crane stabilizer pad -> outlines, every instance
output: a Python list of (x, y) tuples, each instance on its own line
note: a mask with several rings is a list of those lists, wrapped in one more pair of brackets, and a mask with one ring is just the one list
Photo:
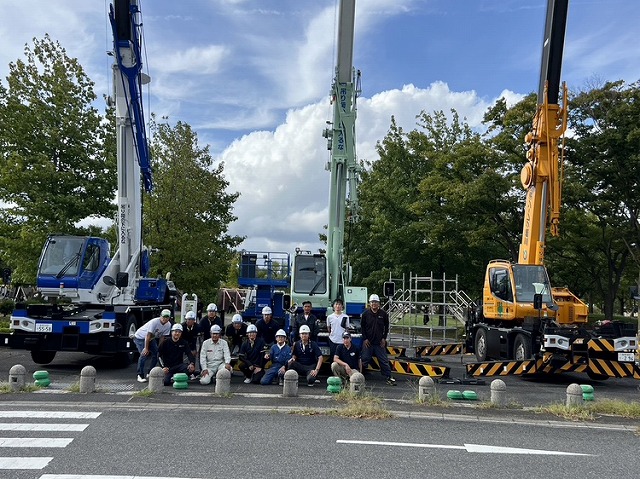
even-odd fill
[(611, 361), (600, 359), (589, 359), (588, 369), (593, 373), (610, 377), (621, 378), (628, 377), (632, 377), (636, 379), (640, 379), (640, 366), (634, 363), (627, 362)]
[[(389, 359), (391, 370), (396, 373), (420, 377), (427, 376), (436, 378), (447, 377), (449, 376), (450, 368), (442, 366), (434, 366), (416, 362), (402, 360), (395, 358), (391, 358)], [(378, 371), (380, 370), (378, 359), (373, 357), (367, 369)]]

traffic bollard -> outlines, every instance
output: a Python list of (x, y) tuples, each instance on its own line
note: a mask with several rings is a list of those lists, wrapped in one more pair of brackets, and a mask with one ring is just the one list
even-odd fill
[(506, 402), (506, 385), (504, 381), (500, 379), (496, 379), (491, 382), (490, 388), (491, 392), (491, 398), (490, 400), (491, 404), (498, 406), (505, 406)]
[(218, 394), (226, 394), (230, 392), (231, 372), (225, 368), (217, 370), (216, 376), (215, 393)]
[(364, 393), (365, 389), (365, 379), (364, 375), (359, 372), (353, 372), (349, 378), (350, 388), (350, 392), (354, 394), (360, 395)]
[(95, 392), (96, 380), (97, 373), (95, 368), (89, 365), (84, 367), (81, 371), (80, 380), (80, 393), (91, 393)]
[(283, 394), (284, 397), (298, 397), (298, 383), (299, 377), (298, 373), (294, 370), (287, 370), (284, 375)]
[(148, 377), (148, 387), (147, 387), (150, 392), (162, 392), (164, 385), (164, 372), (162, 368), (158, 366), (156, 366), (149, 372)]
[(19, 364), (12, 367), (9, 372), (9, 382), (12, 392), (17, 392), (21, 390), (25, 386), (26, 368)]
[(427, 376), (420, 377), (418, 390), (419, 396), (419, 400), (424, 401), (434, 397), (435, 395), (435, 383), (431, 377)]
[(568, 407), (577, 406), (581, 406), (583, 403), (583, 393), (582, 389), (580, 385), (575, 383), (572, 383), (567, 387), (566, 392), (566, 406)]

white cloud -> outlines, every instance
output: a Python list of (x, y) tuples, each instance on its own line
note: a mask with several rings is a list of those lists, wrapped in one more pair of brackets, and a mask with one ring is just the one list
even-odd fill
[(202, 47), (192, 47), (185, 50), (156, 54), (154, 57), (154, 69), (161, 73), (176, 73), (181, 72), (193, 75), (211, 74), (219, 71), (223, 63), (230, 53), (226, 47), (218, 45), (211, 45)]
[[(314, 250), (322, 246), (317, 238), (328, 221), (329, 185), (329, 173), (324, 169), (329, 157), (325, 141), (321, 133), (331, 112), (324, 102), (289, 111), (284, 122), (273, 131), (254, 132), (236, 140), (220, 155), (219, 160), (225, 161), (225, 175), (230, 183), (229, 190), (242, 192), (234, 210), (238, 220), (232, 225), (231, 233), (247, 236), (242, 248), (258, 250), (273, 249), (292, 252), (296, 247)], [(438, 82), (425, 89), (406, 84), (402, 89), (378, 93), (371, 98), (360, 98), (358, 105), (357, 136), (358, 157), (376, 161), (375, 143), (386, 136), (392, 114), (404, 131), (415, 129), (415, 117), (422, 110), (428, 111), (456, 109), (461, 117), (466, 117), (471, 126), (479, 126), (483, 114), (491, 102), (478, 97), (475, 92), (452, 92), (445, 83)]]

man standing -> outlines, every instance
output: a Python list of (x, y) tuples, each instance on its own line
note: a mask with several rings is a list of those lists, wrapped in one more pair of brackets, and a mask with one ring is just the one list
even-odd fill
[(200, 333), (203, 341), (207, 339), (212, 326), (217, 325), (221, 328), (223, 328), (223, 321), (218, 315), (217, 305), (214, 303), (210, 303), (207, 307), (207, 315), (203, 317), (199, 324)]
[(362, 372), (362, 365), (360, 349), (352, 343), (350, 332), (344, 332), (342, 336), (342, 344), (337, 346), (331, 366), (331, 369), (334, 375), (340, 377), (344, 380), (348, 380), (353, 372)]
[[(171, 339), (162, 342), (159, 347), (159, 355), (160, 363), (163, 368), (164, 375), (164, 385), (167, 386), (171, 385), (171, 380), (174, 374), (181, 373), (185, 373), (192, 374), (195, 370), (195, 357), (191, 352), (188, 342), (181, 338), (183, 330), (182, 325), (178, 324), (174, 324), (171, 328)], [(185, 365), (184, 360), (186, 354), (190, 364)]]
[(381, 373), (386, 379), (387, 384), (395, 385), (396, 381), (391, 375), (391, 371), (386, 349), (387, 339), (389, 331), (389, 318), (387, 313), (380, 308), (380, 300), (377, 294), (371, 294), (369, 298), (370, 308), (365, 310), (362, 314), (361, 319), (362, 337), (363, 341), (362, 358), (362, 365), (363, 369), (368, 366), (373, 356), (377, 358), (380, 365)]
[(271, 308), (269, 306), (265, 306), (262, 310), (263, 318), (259, 319), (256, 323), (258, 333), (258, 337), (260, 337), (265, 341), (266, 345), (270, 347), (275, 341), (275, 337), (276, 333), (279, 329), (278, 324), (274, 321)]
[(244, 339), (247, 335), (247, 326), (248, 325), (244, 324), (242, 316), (239, 314), (235, 314), (232, 319), (232, 323), (227, 326), (226, 331), (226, 337), (230, 347), (232, 356), (238, 354)]
[(343, 303), (342, 299), (336, 299), (333, 303), (334, 312), (328, 316), (326, 321), (329, 332), (329, 337), (330, 357), (333, 359), (337, 346), (342, 344), (343, 333), (350, 327), (349, 318), (347, 314), (343, 312), (344, 303)]
[(312, 304), (309, 300), (302, 303), (303, 308), (303, 312), (296, 315), (292, 329), (292, 338), (294, 342), (300, 340), (299, 330), (301, 326), (305, 325), (309, 327), (310, 331), (310, 340), (316, 342), (319, 330), (316, 316), (312, 314)]
[(244, 384), (252, 383), (257, 384), (264, 374), (264, 355), (265, 343), (263, 339), (257, 337), (257, 327), (252, 324), (247, 327), (247, 338), (242, 345), (240, 350), (239, 359), (241, 360), (239, 368), (243, 373), (245, 377)]
[(158, 341), (162, 342), (166, 336), (170, 335), (171, 324), (169, 323), (171, 315), (171, 311), (167, 309), (163, 309), (160, 316), (149, 321), (137, 330), (133, 339), (140, 355), (138, 363), (137, 374), (137, 381), (142, 383), (147, 381), (145, 374), (145, 364), (148, 357), (151, 357), (151, 364), (150, 369), (156, 366), (158, 359)]
[(295, 342), (293, 347), (292, 356), (288, 363), (288, 368), (295, 370), (300, 376), (305, 375), (308, 387), (313, 387), (323, 361), (323, 357), (320, 349), (315, 342), (310, 340), (310, 328), (306, 325), (302, 325), (299, 331), (301, 340)]
[(200, 363), (201, 367), (200, 382), (203, 386), (209, 384), (214, 380), (218, 370), (225, 368), (232, 372), (231, 361), (231, 356), (228, 344), (225, 340), (220, 339), (221, 333), (221, 329), (219, 325), (215, 325), (210, 328), (211, 338), (203, 342), (200, 354)]

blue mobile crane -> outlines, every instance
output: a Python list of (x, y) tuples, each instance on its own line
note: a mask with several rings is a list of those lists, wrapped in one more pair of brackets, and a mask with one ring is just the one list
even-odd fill
[(118, 248), (111, 257), (109, 242), (104, 238), (57, 235), (48, 236), (39, 261), (36, 286), (39, 293), (49, 301), (42, 304), (17, 303), (9, 322), (12, 333), (4, 339), (10, 348), (29, 349), (34, 363), (45, 364), (51, 362), (59, 350), (112, 355), (125, 362), (131, 359), (135, 348), (130, 338), (138, 327), (159, 314), (162, 308), (172, 308), (178, 291), (169, 279), (148, 278), (149, 266), (149, 249), (142, 244), (142, 184), (148, 193), (154, 187), (142, 105), (142, 86), (151, 80), (142, 71), (142, 23), (138, 0), (117, 0), (110, 7), (109, 17), (113, 32), (114, 94), (109, 100), (115, 105), (117, 153), (117, 236)]

